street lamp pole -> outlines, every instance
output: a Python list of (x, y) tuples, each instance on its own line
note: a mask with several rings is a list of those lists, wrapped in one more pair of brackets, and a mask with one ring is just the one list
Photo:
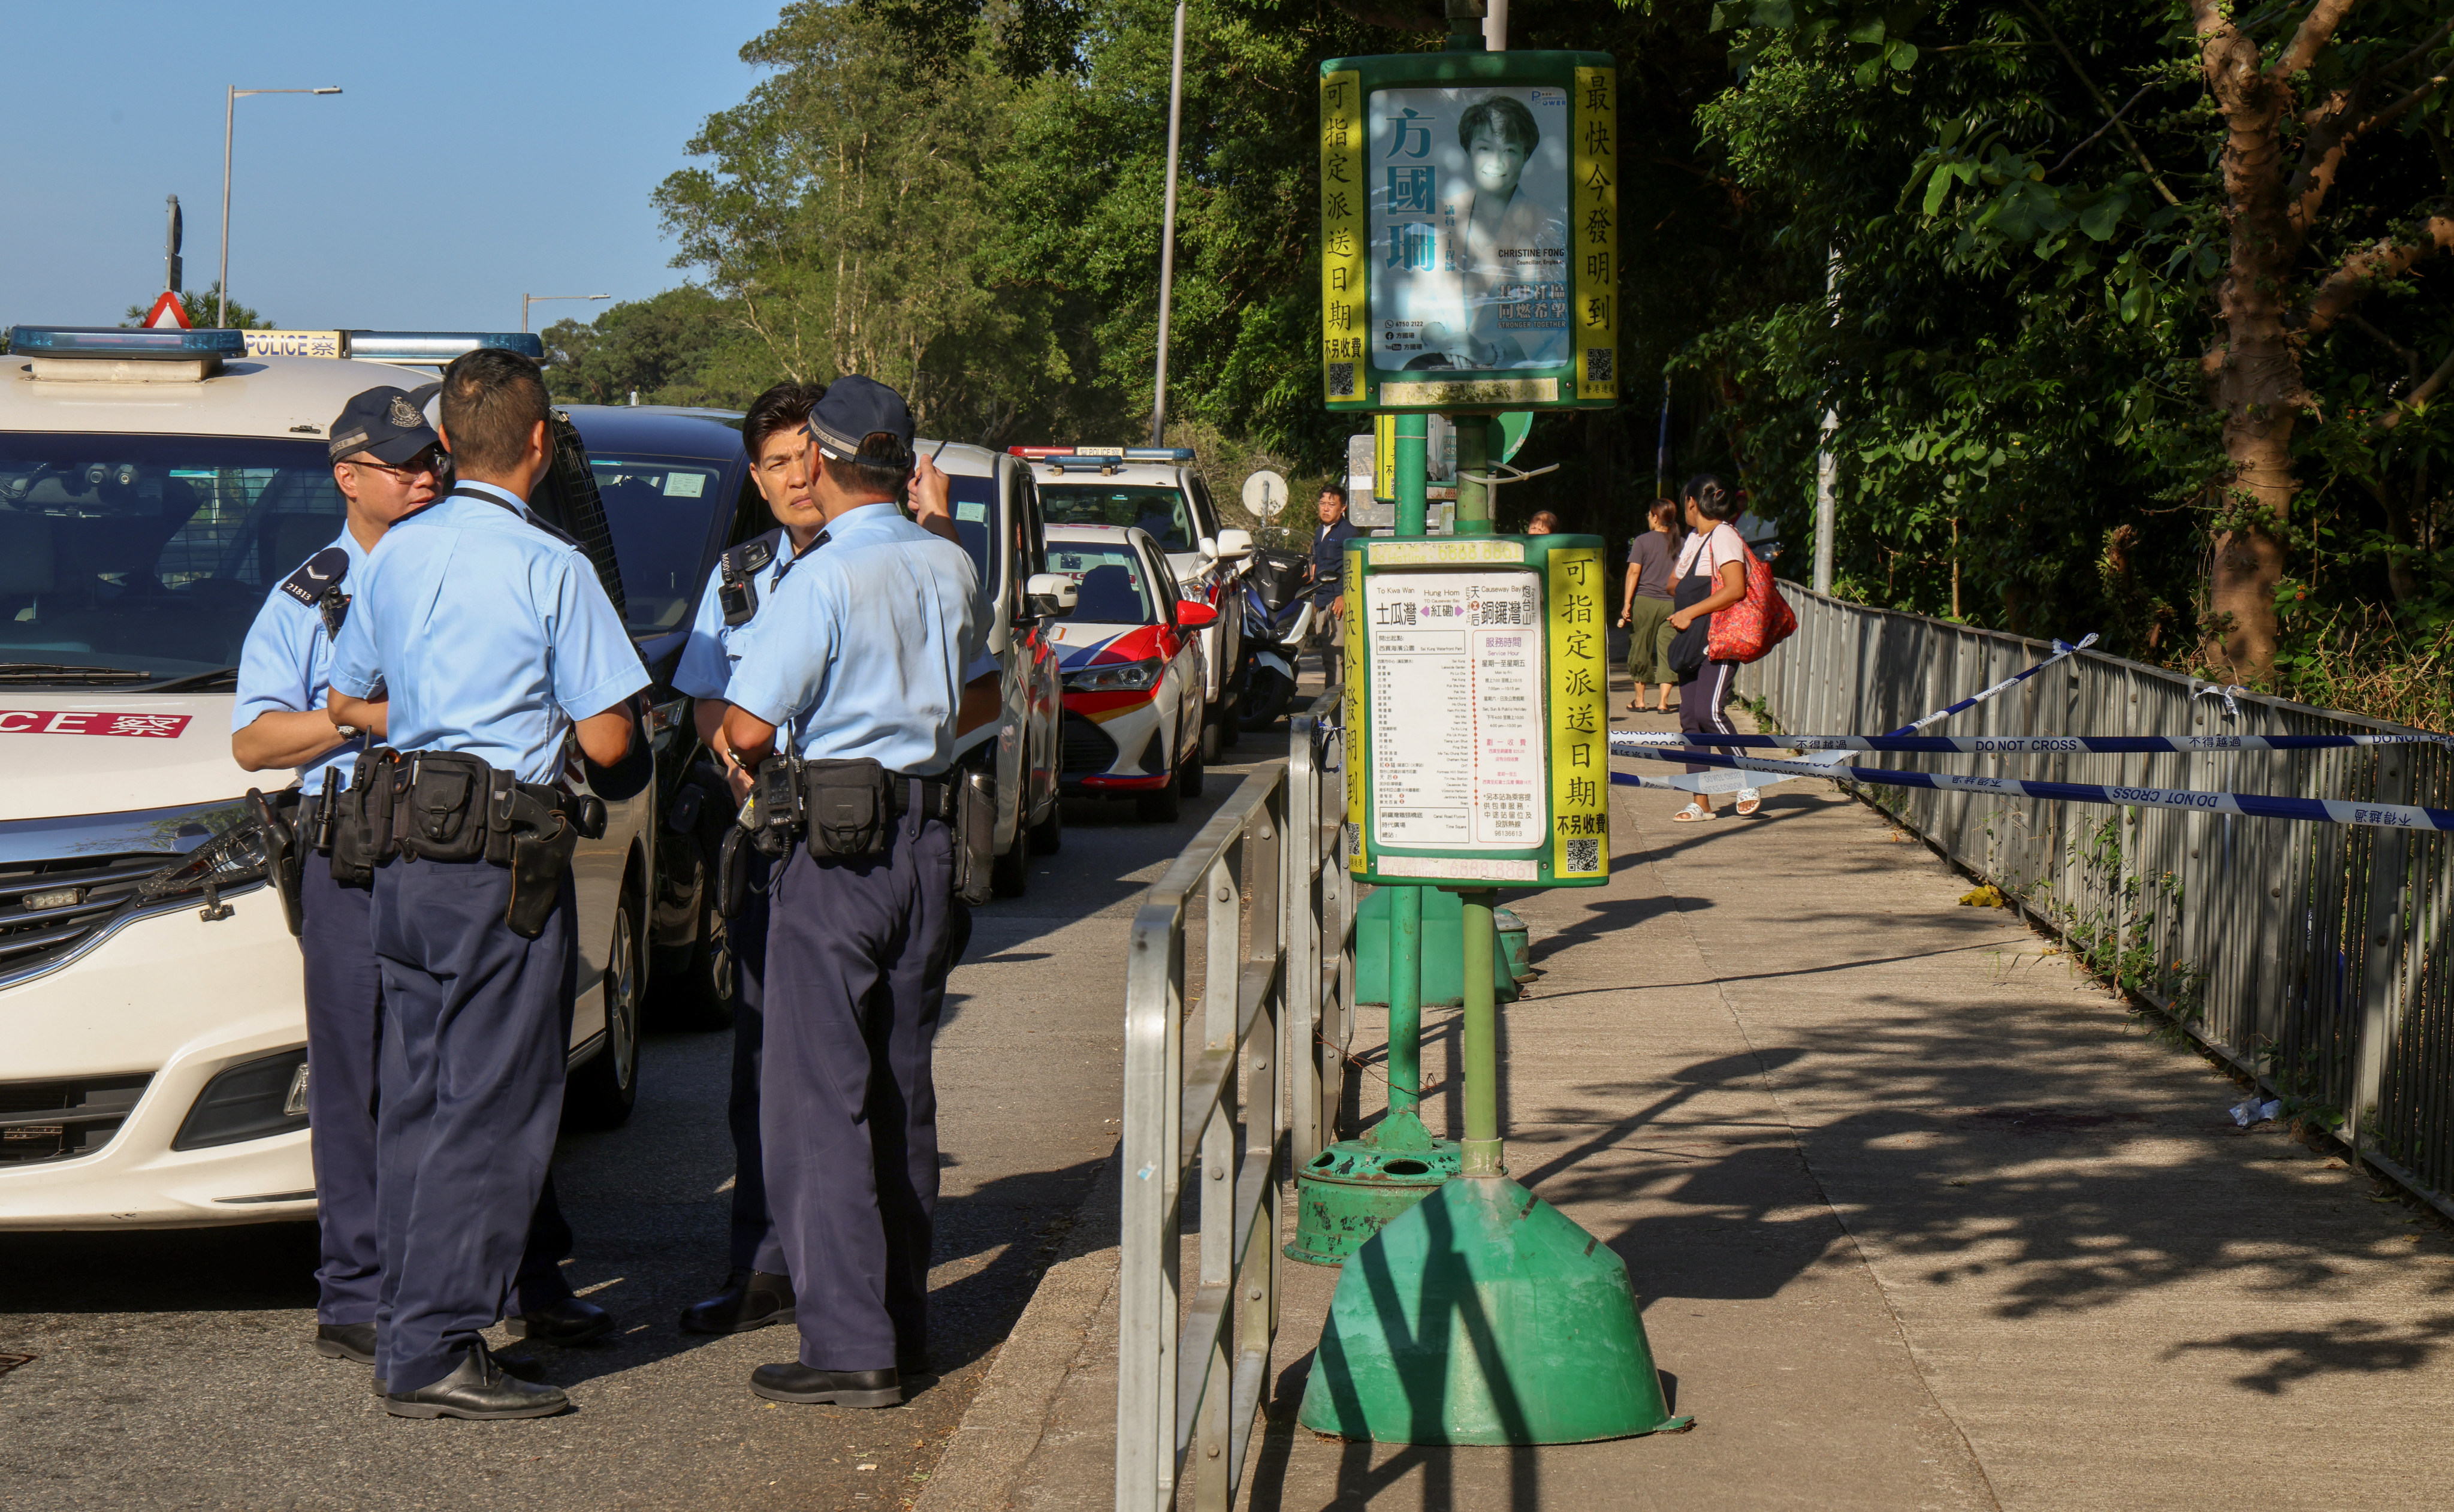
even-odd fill
[(610, 293), (600, 293), (574, 295), (537, 295), (524, 292), (522, 296), (522, 310), (521, 332), (526, 334), (530, 329), (530, 307), (533, 303), (553, 300), (579, 300), (593, 301), (610, 299)]
[(225, 145), (225, 168), (222, 205), (219, 280), (215, 324), (217, 328), (224, 326), (227, 312), (227, 283), (231, 172), (231, 158), (235, 98), (247, 95), (279, 93), (341, 94), (340, 87), (323, 87), (308, 89), (239, 89), (230, 86), (226, 102)]
[(1185, 0), (1179, 0), (1175, 9), (1169, 103), (1169, 122), (1163, 215), (1163, 231), (1153, 420), (1150, 445), (1157, 448), (1161, 442), (1165, 418), (1168, 353), (1177, 187), (1183, 58), (1186, 13)]

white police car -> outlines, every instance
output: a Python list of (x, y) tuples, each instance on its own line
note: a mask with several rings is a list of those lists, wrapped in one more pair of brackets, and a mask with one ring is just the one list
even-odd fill
[(1030, 461), (1045, 524), (1140, 528), (1164, 554), (1185, 599), (1209, 605), (1217, 617), (1197, 633), (1203, 658), (1203, 722), (1198, 748), (1204, 760), (1216, 758), (1219, 746), (1236, 744), (1242, 729), (1235, 704), (1234, 677), (1241, 656), (1241, 614), (1230, 612), (1236, 602), (1233, 579), (1244, 571), (1255, 546), (1246, 530), (1224, 528), (1191, 449), (1042, 445), (1009, 447), (1010, 454)]
[[(41, 331), (16, 327), (0, 364), (0, 1229), (180, 1226), (297, 1218), (312, 1212), (300, 956), (241, 822), (250, 787), (276, 788), (285, 775), (245, 773), (230, 753), (234, 670), (244, 637), (268, 591), (344, 526), (323, 433), (349, 397), (377, 384), (414, 388), (433, 374), (370, 360), (244, 355), (237, 332)], [(582, 930), (571, 1097), (577, 1116), (618, 1122), (635, 1090), (640, 901), (652, 866), (654, 792), (599, 780), (612, 817), (604, 839), (584, 844), (574, 865)], [(538, 511), (579, 537), (619, 595), (583, 455), (573, 454), (539, 491)], [(480, 342), (533, 348), (533, 337), (399, 338), (352, 332), (354, 351), (432, 363)]]

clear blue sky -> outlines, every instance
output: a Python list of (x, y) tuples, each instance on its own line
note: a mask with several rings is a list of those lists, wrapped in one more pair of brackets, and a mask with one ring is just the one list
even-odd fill
[[(230, 259), (231, 293), (289, 329), (517, 329), (522, 292), (643, 297), (682, 280), (649, 200), (706, 115), (741, 101), (759, 74), (737, 59), (740, 45), (774, 23), (780, 0), (416, 0), (408, 4), (167, 4), (145, 0), (19, 1), (0, 40), (9, 81), (0, 104), (0, 323), (111, 324), (162, 291), (166, 194), (177, 193), (186, 214), (186, 286), (210, 288), (218, 257), (225, 88), (342, 86), (341, 96), (259, 96), (237, 101)], [(541, 305), (534, 323), (603, 310), (603, 303)]]

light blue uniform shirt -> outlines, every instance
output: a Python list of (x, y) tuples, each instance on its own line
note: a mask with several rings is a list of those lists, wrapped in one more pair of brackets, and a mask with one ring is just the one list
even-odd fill
[(726, 698), (734, 667), (740, 659), (752, 631), (760, 623), (757, 616), (793, 567), (795, 560), (789, 534), (780, 529), (769, 533), (775, 553), (768, 565), (750, 575), (760, 595), (752, 618), (738, 626), (727, 625), (718, 595), (722, 579), (722, 562), (712, 568), (697, 604), (691, 629), (672, 681), (676, 691), (694, 698)]
[(726, 696), (736, 706), (790, 734), (791, 747), (804, 759), (875, 758), (890, 771), (923, 776), (942, 774), (952, 762), (965, 665), (979, 653), (986, 632), (976, 570), (968, 552), (905, 518), (891, 502), (850, 510), (828, 526), (824, 548), (814, 548), (760, 608), (752, 640), (735, 665)]
[(610, 709), (650, 681), (620, 618), (583, 552), (526, 522), (523, 505), (506, 490), (464, 482), (460, 490), (392, 525), (370, 558), (365, 578), (334, 650), (330, 686), (343, 695), (367, 699), (379, 685), (389, 687), (388, 744), (397, 749), (464, 752), (533, 783), (556, 776), (564, 736), (572, 723)]
[[(345, 527), (337, 539), (275, 585), (251, 626), (242, 647), (232, 716), (232, 734), (246, 728), (267, 712), (307, 712), (326, 707), (333, 647), (319, 609), (294, 596), (284, 585), (295, 581), (312, 590), (322, 586), (312, 575), (301, 576), (331, 550), (343, 551), (348, 563), (339, 586), (352, 595), (362, 587), (369, 554)], [(309, 796), (320, 794), (327, 770), (337, 772), (337, 782), (346, 786), (366, 742), (361, 736), (294, 771)]]

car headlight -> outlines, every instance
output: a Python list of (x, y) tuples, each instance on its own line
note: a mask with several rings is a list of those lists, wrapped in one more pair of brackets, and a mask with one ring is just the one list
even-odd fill
[(223, 890), (264, 881), (269, 862), (262, 836), (252, 823), (244, 823), (214, 837), (149, 877), (137, 887), (136, 899), (141, 905), (199, 893), (210, 896)]
[(1157, 657), (1134, 662), (1100, 666), (1066, 674), (1064, 687), (1069, 692), (1142, 691), (1155, 687), (1163, 675), (1165, 662)]

